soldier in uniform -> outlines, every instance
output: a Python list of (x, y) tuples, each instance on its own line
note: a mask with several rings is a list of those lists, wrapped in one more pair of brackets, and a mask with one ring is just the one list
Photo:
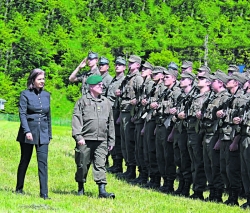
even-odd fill
[(93, 163), (93, 172), (94, 180), (98, 186), (99, 190), (99, 198), (115, 198), (115, 194), (106, 192), (105, 185), (107, 184), (105, 163), (108, 150), (112, 150), (115, 144), (115, 137), (113, 116), (111, 103), (106, 97), (102, 96), (102, 77), (99, 75), (93, 75), (87, 78), (86, 83), (89, 84), (89, 92), (81, 97), (76, 103), (74, 109), (72, 120), (72, 135), (76, 142), (75, 153), (75, 161), (77, 166), (77, 170), (75, 175), (75, 179), (78, 184), (78, 195), (84, 195), (84, 184), (86, 180), (90, 164)]
[(146, 107), (147, 110), (142, 116), (143, 119), (145, 116), (144, 133), (144, 139), (143, 137), (144, 142), (147, 146), (148, 153), (146, 159), (148, 159), (148, 168), (150, 180), (144, 187), (147, 188), (152, 188), (156, 189), (160, 187), (161, 176), (159, 170), (157, 163), (156, 154), (155, 134), (156, 122), (156, 110), (158, 106), (159, 105), (155, 102), (162, 93), (166, 88), (163, 81), (164, 77), (164, 68), (159, 66), (155, 66), (152, 72), (152, 79), (154, 82), (154, 84), (151, 89), (149, 97), (146, 98), (142, 100), (142, 104)]
[[(69, 78), (69, 81), (72, 82), (77, 82), (81, 81), (82, 83), (82, 94), (86, 94), (88, 91), (88, 87), (86, 83), (86, 79), (90, 76), (95, 74), (100, 75), (100, 73), (97, 65), (98, 61), (98, 54), (93, 52), (89, 52), (87, 57), (83, 59), (83, 60), (78, 66), (72, 73)], [(84, 73), (79, 75), (78, 74), (79, 71), (86, 66), (87, 64), (90, 68), (90, 71)]]
[(141, 118), (144, 107), (141, 102), (148, 95), (151, 90), (154, 83), (151, 78), (153, 67), (149, 62), (145, 62), (142, 66), (142, 68), (141, 75), (143, 79), (143, 83), (140, 88), (136, 95), (137, 103), (134, 108), (132, 118), (134, 122), (135, 126), (135, 152), (136, 160), (139, 172), (139, 176), (130, 183), (135, 184), (143, 185), (147, 183), (148, 177), (148, 173), (147, 164), (148, 160), (146, 161), (144, 157), (145, 155), (145, 151), (147, 154), (147, 147), (143, 142), (143, 135), (142, 130), (144, 126), (144, 120), (146, 119)]
[(174, 141), (174, 152), (175, 158), (176, 160), (180, 157), (180, 162), (176, 161), (176, 163), (176, 165), (180, 168), (180, 172), (182, 176), (180, 180), (179, 179), (179, 184), (178, 188), (175, 192), (176, 195), (180, 195), (182, 196), (189, 197), (190, 189), (192, 182), (191, 161), (189, 153), (187, 143), (188, 145), (188, 138), (187, 129), (186, 125), (184, 125), (185, 116), (184, 111), (183, 113), (185, 107), (188, 102), (189, 98), (193, 95), (195, 87), (194, 86), (195, 75), (190, 72), (184, 72), (181, 76), (180, 87), (182, 88), (183, 92), (180, 97), (178, 103), (180, 106), (177, 107), (177, 117), (175, 121), (175, 127), (174, 125), (175, 130)]
[(240, 140), (239, 144), (240, 144), (241, 166), (241, 175), (245, 192), (246, 198), (247, 198), (247, 202), (242, 205), (241, 204), (241, 208), (245, 209), (250, 207), (250, 164), (249, 160), (250, 152), (250, 134), (249, 130), (250, 122), (249, 108), (250, 104), (249, 102), (250, 98), (250, 86), (249, 82), (250, 78), (246, 75), (246, 79), (248, 82), (246, 89), (246, 93), (242, 95), (236, 100), (235, 109), (237, 109), (238, 113), (234, 113), (233, 119), (233, 123), (238, 126), (240, 123)]
[(181, 73), (190, 72), (191, 73), (193, 69), (193, 63), (190, 61), (183, 61), (182, 64), (181, 69)]
[(108, 87), (107, 92), (107, 97), (111, 102), (113, 111), (113, 115), (115, 124), (115, 144), (116, 144), (113, 150), (111, 150), (111, 156), (113, 160), (113, 166), (109, 167), (107, 171), (114, 174), (123, 172), (122, 164), (123, 160), (123, 157), (121, 149), (121, 144), (120, 127), (119, 114), (120, 116), (119, 102), (119, 98), (115, 96), (115, 91), (119, 88), (123, 81), (125, 77), (124, 72), (126, 69), (126, 60), (122, 57), (120, 56), (116, 58), (115, 65), (115, 69), (116, 75), (112, 80)]
[(230, 92), (232, 96), (222, 109), (218, 110), (216, 113), (217, 117), (222, 121), (223, 119), (223, 123), (220, 123), (220, 129), (219, 127), (220, 135), (220, 168), (222, 177), (225, 184), (229, 190), (229, 195), (228, 200), (225, 201), (225, 204), (230, 205), (239, 205), (238, 200), (238, 196), (241, 189), (240, 158), (240, 151), (238, 141), (239, 143), (239, 136), (234, 136), (234, 125), (231, 118), (231, 110), (235, 104), (235, 99), (240, 96), (245, 92), (241, 89), (244, 83), (245, 82), (240, 73), (234, 73), (230, 76), (228, 76), (228, 81), (226, 85), (227, 88)]
[(158, 108), (158, 114), (156, 117), (156, 148), (157, 162), (161, 176), (163, 177), (164, 183), (159, 190), (165, 193), (174, 193), (174, 181), (176, 177), (176, 166), (174, 160), (173, 138), (171, 138), (171, 134), (173, 134), (173, 128), (174, 124), (170, 118), (168, 124), (165, 123), (166, 118), (176, 113), (176, 109), (175, 107), (177, 104), (177, 99), (181, 93), (181, 89), (176, 86), (177, 71), (170, 69), (167, 70), (164, 70), (165, 77), (164, 78), (164, 85), (166, 86), (165, 93), (162, 103), (159, 103)]
[(107, 97), (107, 95), (108, 87), (111, 82), (113, 78), (112, 77), (109, 73), (108, 71), (109, 67), (109, 60), (107, 58), (103, 57), (101, 57), (99, 61), (99, 70), (102, 77), (103, 89), (103, 93), (102, 95), (106, 97)]
[(228, 70), (228, 75), (230, 76), (234, 73), (236, 72), (237, 74), (239, 71), (239, 67), (236, 65), (229, 65)]
[(206, 74), (210, 74), (211, 72), (210, 68), (207, 66), (204, 65), (202, 66), (199, 68), (198, 67), (198, 72), (197, 77), (202, 76)]
[(141, 65), (141, 58), (136, 55), (131, 55), (129, 58), (129, 73), (127, 77), (127, 82), (122, 89), (118, 89), (116, 92), (116, 96), (121, 97), (120, 111), (120, 124), (121, 140), (121, 144), (123, 156), (126, 162), (127, 168), (127, 173), (117, 176), (120, 178), (129, 180), (136, 178), (136, 168), (135, 151), (134, 132), (131, 132), (131, 114), (130, 112), (134, 105), (136, 105), (136, 91), (138, 91), (143, 81), (143, 79), (140, 74), (139, 69)]

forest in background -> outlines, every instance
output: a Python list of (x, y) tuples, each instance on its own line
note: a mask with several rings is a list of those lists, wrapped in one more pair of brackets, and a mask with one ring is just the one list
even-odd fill
[(52, 112), (53, 116), (62, 118), (71, 117), (74, 102), (80, 97), (80, 84), (73, 84), (69, 82), (68, 78), (71, 73), (87, 54), (90, 50), (98, 52), (100, 56), (105, 56), (111, 61), (110, 72), (114, 74), (113, 62), (117, 56), (121, 55), (127, 58), (131, 54), (136, 54), (155, 65), (167, 66), (169, 62), (173, 61), (180, 65), (182, 60), (192, 60), (196, 69), (205, 62), (214, 71), (218, 69), (226, 71), (229, 64), (242, 64), (250, 68), (250, 5), (248, 0), (127, 0), (119, 0), (113, 1), (105, 0), (3, 0), (0, 3), (0, 97), (8, 101), (1, 113), (18, 114), (17, 107), (20, 91), (26, 88), (26, 82), (28, 74), (32, 69), (39, 67), (46, 71), (46, 90), (51, 91), (52, 103)]

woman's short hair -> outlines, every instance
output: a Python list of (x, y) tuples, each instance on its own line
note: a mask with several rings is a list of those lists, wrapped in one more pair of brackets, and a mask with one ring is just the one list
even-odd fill
[(31, 71), (27, 81), (27, 88), (30, 89), (34, 89), (34, 85), (33, 83), (38, 75), (43, 74), (45, 74), (45, 70), (44, 72), (43, 70), (39, 68), (36, 68)]

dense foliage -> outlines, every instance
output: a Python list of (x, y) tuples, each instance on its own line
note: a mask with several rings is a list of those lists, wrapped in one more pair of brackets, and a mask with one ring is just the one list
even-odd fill
[[(136, 54), (156, 65), (166, 66), (171, 60), (180, 64), (182, 60), (192, 60), (196, 68), (205, 62), (214, 70), (219, 69), (226, 70), (228, 64), (244, 64), (249, 68), (250, 50), (250, 41), (249, 37), (250, 23), (250, 5), (248, 0), (192, 0), (188, 1), (180, 0), (118, 0), (114, 1), (106, 0), (31, 0), (24, 1), (18, 0), (2, 0), (0, 6), (0, 97), (8, 100), (5, 111), (9, 113), (17, 113), (17, 103), (20, 90), (24, 89), (28, 72), (38, 66), (46, 71), (48, 80), (46, 88), (51, 91), (54, 102), (52, 106), (57, 116), (68, 116), (72, 112), (66, 113), (64, 109), (66, 105), (72, 107), (74, 102), (80, 95), (79, 85), (69, 83), (68, 78), (70, 74), (86, 55), (88, 51), (92, 50), (107, 57), (112, 61), (119, 55), (127, 56), (131, 54)], [(114, 73), (114, 68), (111, 64), (110, 72)], [(209, 51), (206, 55), (205, 47)], [(58, 94), (65, 97), (58, 98)]]

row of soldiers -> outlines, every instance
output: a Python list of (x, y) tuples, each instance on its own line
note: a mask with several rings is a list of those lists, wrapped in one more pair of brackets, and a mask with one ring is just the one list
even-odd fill
[[(109, 172), (116, 173), (118, 178), (126, 180), (133, 184), (139, 184), (146, 188), (156, 189), (168, 194), (172, 194), (204, 200), (203, 193), (208, 186), (210, 192), (207, 201), (222, 202), (222, 194), (226, 188), (230, 196), (224, 203), (228, 205), (239, 205), (238, 198), (243, 185), (247, 200), (242, 206), (242, 208), (250, 207), (250, 164), (249, 160), (250, 148), (250, 134), (249, 130), (250, 122), (249, 108), (250, 86), (250, 77), (247, 73), (240, 73), (237, 65), (230, 65), (227, 74), (219, 70), (212, 74), (210, 68), (202, 65), (198, 70), (197, 76), (193, 74), (193, 64), (189, 61), (183, 61), (181, 68), (180, 81), (178, 81), (178, 66), (172, 61), (167, 68), (160, 66), (154, 66), (148, 62), (143, 63), (139, 56), (131, 55), (128, 60), (128, 72), (125, 76), (126, 60), (122, 57), (118, 57), (115, 61), (116, 76), (113, 78), (108, 74), (109, 60), (102, 56), (99, 61), (99, 70), (97, 64), (99, 56), (91, 51), (89, 54), (70, 76), (70, 81), (83, 81), (83, 93), (87, 91), (86, 78), (93, 74), (100, 74), (103, 78), (104, 89), (103, 93), (112, 103), (115, 126), (116, 144), (111, 154), (114, 163), (112, 167), (108, 168)], [(80, 69), (85, 66), (87, 62), (92, 70), (82, 75), (77, 75)], [(178, 188), (174, 191), (174, 182), (178, 176), (179, 182)], [(123, 159), (127, 169), (123, 173)], [(136, 166), (139, 171), (139, 175), (136, 179)], [(190, 197), (190, 189), (191, 185), (193, 193)], [(162, 178), (164, 182), (161, 186)]]

